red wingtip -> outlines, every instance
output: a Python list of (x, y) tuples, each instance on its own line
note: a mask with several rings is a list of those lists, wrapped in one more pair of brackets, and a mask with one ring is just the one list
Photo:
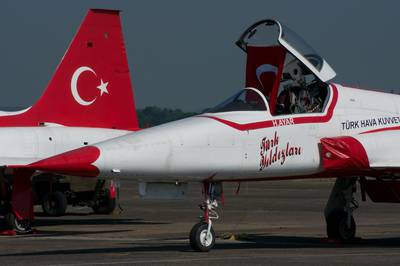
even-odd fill
[(85, 147), (63, 153), (55, 156), (32, 163), (23, 168), (28, 168), (36, 170), (78, 176), (93, 177), (97, 177), (99, 174), (99, 169), (92, 164), (98, 159), (100, 155), (100, 151), (97, 147), (91, 146)]

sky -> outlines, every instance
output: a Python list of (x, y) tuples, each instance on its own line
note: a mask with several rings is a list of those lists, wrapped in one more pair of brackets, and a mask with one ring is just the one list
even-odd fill
[(193, 0), (87, 1), (0, 1), (0, 106), (30, 106), (40, 97), (82, 20), (89, 8), (109, 8), (122, 10), (122, 23), (135, 97), (136, 107), (155, 106), (181, 109), (187, 111), (198, 111), (217, 104), (243, 87), (245, 71), (245, 55), (234, 43), (243, 31), (252, 23), (267, 18), (276, 18), (299, 34), (325, 58), (337, 73), (335, 82), (367, 88), (400, 93), (400, 50), (400, 17), (398, 13), (400, 1), (353, 1), (347, 0), (323, 1), (249, 0), (245, 1), (211, 0), (197, 1)]

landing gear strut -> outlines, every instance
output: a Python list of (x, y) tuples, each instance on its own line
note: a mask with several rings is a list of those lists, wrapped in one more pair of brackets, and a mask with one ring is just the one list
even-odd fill
[(212, 220), (215, 220), (219, 218), (219, 216), (216, 210), (218, 206), (217, 198), (222, 192), (222, 183), (214, 183), (204, 182), (204, 190), (205, 198), (203, 203), (199, 205), (201, 210), (203, 211), (203, 214), (200, 218), (200, 222), (194, 225), (190, 233), (189, 237), (191, 246), (193, 250), (201, 252), (207, 252), (211, 250), (215, 244), (215, 233), (212, 227)]
[(327, 227), (327, 233), (328, 237), (334, 239), (338, 239), (346, 242), (354, 240), (356, 232), (356, 224), (353, 215), (354, 210), (359, 207), (358, 202), (354, 199), (354, 194), (356, 191), (356, 182), (358, 178), (354, 177), (352, 178), (337, 178), (334, 186), (332, 190), (327, 204), (325, 208), (325, 216)]

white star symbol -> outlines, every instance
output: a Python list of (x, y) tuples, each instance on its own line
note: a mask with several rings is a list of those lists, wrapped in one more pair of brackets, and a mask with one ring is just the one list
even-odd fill
[(101, 80), (101, 84), (98, 86), (97, 87), (100, 91), (100, 96), (104, 95), (103, 94), (103, 93), (107, 93), (107, 94), (109, 93), (107, 89), (108, 83), (110, 82), (103, 82), (102, 78)]

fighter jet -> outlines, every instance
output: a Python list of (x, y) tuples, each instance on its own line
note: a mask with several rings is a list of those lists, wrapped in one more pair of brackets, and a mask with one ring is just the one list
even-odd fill
[(325, 209), (328, 237), (346, 241), (355, 238), (356, 227), (352, 212), (359, 206), (354, 197), (356, 182), (360, 182), (363, 199), (367, 193), (374, 202), (400, 202), (399, 173), (400, 161), (396, 155), (400, 147), (398, 140), (400, 136), (400, 96), (392, 94), (359, 89), (329, 82), (337, 75), (328, 62), (295, 33), (278, 21), (267, 19), (258, 22), (246, 29), (236, 44), (247, 54), (246, 87), (205, 113), (181, 120), (165, 124), (90, 145), (28, 164), (5, 165), (15, 171), (39, 171), (100, 178), (121, 177), (134, 178), (145, 182), (158, 184), (161, 189), (166, 182), (172, 182), (178, 185), (187, 182), (198, 182), (204, 185), (204, 200), (200, 206), (203, 213), (201, 221), (193, 226), (189, 236), (192, 249), (199, 251), (209, 251), (215, 245), (215, 233), (211, 223), (218, 218), (217, 206), (224, 182), (260, 181), (290, 179), (337, 178)]

